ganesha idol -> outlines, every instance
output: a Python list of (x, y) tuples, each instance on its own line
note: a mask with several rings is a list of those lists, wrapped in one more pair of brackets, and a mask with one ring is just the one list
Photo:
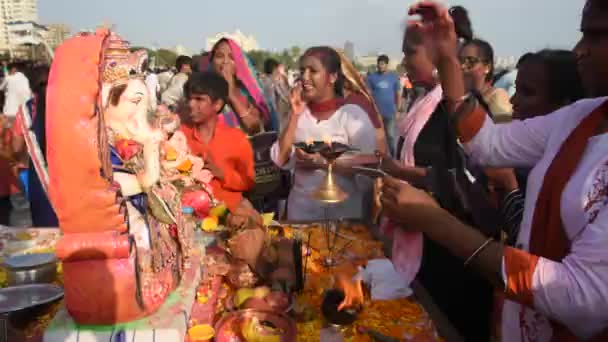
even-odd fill
[(209, 183), (212, 176), (204, 167), (203, 161), (189, 154), (184, 135), (172, 130), (177, 126), (166, 113), (161, 117), (152, 111), (150, 97), (142, 77), (147, 59), (145, 52), (130, 52), (128, 43), (106, 29), (93, 34), (83, 34), (70, 39), (57, 50), (49, 78), (47, 109), (48, 164), (50, 178), (49, 195), (57, 214), (63, 235), (57, 246), (56, 253), (63, 263), (66, 308), (76, 322), (82, 324), (105, 325), (137, 320), (153, 314), (177, 286), (193, 252), (194, 219), (184, 208), (184, 201), (202, 216), (215, 204)]

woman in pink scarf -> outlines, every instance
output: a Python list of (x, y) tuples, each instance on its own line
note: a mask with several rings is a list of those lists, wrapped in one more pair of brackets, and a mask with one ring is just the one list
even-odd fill
[[(415, 86), (424, 88), (427, 93), (415, 101), (406, 115), (398, 122), (397, 127), (398, 140), (397, 153), (399, 160), (394, 160), (384, 154), (382, 157), (382, 168), (388, 173), (413, 184), (422, 185), (426, 168), (417, 167), (415, 156), (415, 145), (419, 135), (440, 102), (442, 97), (442, 90), (433, 76), (434, 67), (423, 48), (412, 43), (413, 38), (411, 37), (404, 47), (404, 61), (408, 76)], [(381, 226), (382, 231), (386, 234), (393, 237), (392, 259), (396, 269), (403, 277), (404, 281), (409, 283), (414, 279), (420, 268), (423, 241), (422, 234), (406, 232), (396, 228), (392, 222), (384, 220)]]
[(229, 84), (229, 96), (226, 108), (219, 120), (232, 127), (239, 127), (247, 134), (252, 135), (265, 130), (278, 130), (277, 115), (269, 100), (265, 98), (257, 73), (248, 58), (236, 42), (228, 38), (222, 38), (213, 47), (208, 58), (201, 60), (200, 68), (214, 71), (225, 77)]

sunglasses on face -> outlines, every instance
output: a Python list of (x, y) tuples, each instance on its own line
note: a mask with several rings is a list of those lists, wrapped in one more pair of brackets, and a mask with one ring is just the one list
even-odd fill
[(471, 56), (467, 56), (467, 57), (462, 58), (461, 57), (460, 62), (463, 68), (467, 69), (471, 69), (475, 67), (477, 65), (483, 61), (480, 58)]

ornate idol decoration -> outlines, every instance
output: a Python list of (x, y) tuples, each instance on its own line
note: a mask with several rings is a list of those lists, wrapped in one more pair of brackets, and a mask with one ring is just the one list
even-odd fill
[(81, 35), (68, 40), (57, 50), (49, 78), (47, 109), (48, 164), (50, 180), (49, 195), (58, 216), (63, 236), (57, 247), (57, 255), (63, 262), (66, 307), (75, 321), (81, 324), (112, 324), (136, 320), (154, 313), (180, 282), (184, 269), (192, 253), (194, 220), (192, 215), (183, 215), (183, 202), (195, 207), (196, 213), (203, 217), (215, 203), (209, 185), (211, 175), (200, 158), (190, 155), (183, 134), (166, 129), (160, 123), (175, 120), (152, 112), (150, 96), (143, 79), (148, 57), (144, 51), (131, 52), (128, 43), (112, 32), (101, 30), (95, 34)]

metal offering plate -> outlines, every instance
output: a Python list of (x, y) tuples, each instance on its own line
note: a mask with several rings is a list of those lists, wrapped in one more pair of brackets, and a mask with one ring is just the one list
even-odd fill
[(63, 289), (59, 286), (47, 284), (33, 284), (29, 285), (26, 285), (10, 287), (0, 289), (0, 314), (9, 313), (23, 310), (50, 303), (60, 299), (63, 297), (64, 293)]
[(280, 342), (296, 342), (297, 329), (295, 322), (290, 318), (283, 314), (251, 309), (235, 311), (223, 317), (215, 326), (215, 342), (222, 342), (245, 341), (241, 336), (240, 327), (243, 321), (256, 317), (263, 325), (280, 330)]
[(57, 261), (55, 254), (51, 253), (43, 253), (39, 254), (32, 254), (20, 255), (9, 258), (4, 261), (4, 264), (10, 269), (17, 270), (34, 268), (53, 263), (56, 263)]

